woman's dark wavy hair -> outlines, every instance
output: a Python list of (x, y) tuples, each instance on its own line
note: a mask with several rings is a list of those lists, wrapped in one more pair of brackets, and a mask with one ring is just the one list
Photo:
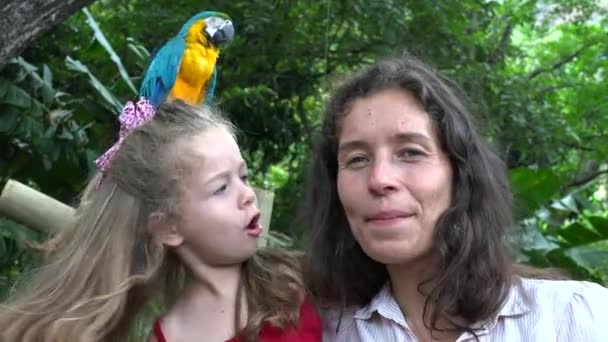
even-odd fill
[[(427, 66), (411, 57), (406, 56), (384, 60), (351, 77), (338, 87), (326, 106), (321, 131), (315, 142), (311, 171), (309, 175), (307, 206), (305, 216), (310, 230), (308, 255), (305, 270), (305, 278), (316, 301), (335, 308), (367, 305), (389, 279), (385, 266), (367, 256), (353, 237), (337, 192), (337, 154), (341, 124), (354, 100), (367, 97), (386, 89), (400, 89), (413, 95), (425, 109), (435, 126), (441, 146), (449, 158), (453, 171), (453, 181), (450, 207), (438, 219), (434, 236), (434, 249), (440, 259), (439, 268), (434, 277), (424, 282), (433, 285), (427, 295), (424, 311), (425, 325), (433, 330), (440, 330), (437, 325), (439, 319), (447, 319), (452, 325), (451, 329), (470, 331), (469, 325), (489, 318), (496, 314), (507, 296), (516, 274), (535, 275), (529, 271), (513, 263), (502, 241), (507, 229), (512, 226), (512, 198), (504, 164), (478, 134), (471, 117), (453, 86), (444, 78)], [(449, 316), (465, 318), (465, 326), (451, 321)]]

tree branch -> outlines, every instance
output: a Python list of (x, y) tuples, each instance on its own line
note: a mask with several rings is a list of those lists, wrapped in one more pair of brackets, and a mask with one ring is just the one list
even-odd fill
[(492, 51), (488, 57), (488, 64), (495, 64), (498, 60), (503, 58), (505, 49), (508, 42), (512, 33), (514, 27), (513, 20), (509, 20), (504, 30), (499, 43)]
[(595, 151), (595, 148), (585, 147), (587, 146), (582, 146), (578, 144), (571, 143), (563, 139), (558, 139), (559, 142), (565, 146), (572, 149), (576, 149), (581, 151), (590, 152)]
[(537, 95), (544, 95), (544, 93), (548, 92), (552, 92), (557, 90), (569, 88), (575, 88), (583, 86), (580, 84), (562, 84), (560, 85), (550, 86), (542, 88), (538, 88)]
[(311, 125), (309, 120), (304, 109), (302, 97), (298, 97), (297, 104), (297, 115), (299, 116), (305, 131), (307, 137), (307, 141), (309, 146), (312, 146), (313, 141), (313, 137)]
[(603, 169), (605, 170), (599, 170), (595, 172), (589, 174), (582, 178), (573, 180), (573, 181), (567, 184), (566, 183), (566, 188), (570, 188), (577, 187), (584, 185), (600, 176), (604, 174), (608, 174), (608, 169)]
[(530, 80), (536, 77), (545, 72), (550, 72), (557, 69), (573, 60), (578, 56), (585, 50), (591, 46), (595, 45), (598, 42), (590, 42), (581, 47), (580, 49), (569, 55), (565, 56), (553, 64), (551, 67), (547, 68), (540, 67), (536, 69), (527, 75), (526, 78)]
[(60, 23), (85, 6), (93, 2), (95, 0), (12, 0), (8, 1), (3, 1), (0, 10), (0, 71), (10, 59), (21, 54), (26, 47), (35, 39), (43, 33), (47, 31), (55, 25)]

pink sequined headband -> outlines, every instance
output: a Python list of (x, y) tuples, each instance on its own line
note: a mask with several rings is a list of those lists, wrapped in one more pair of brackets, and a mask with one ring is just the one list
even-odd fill
[(150, 101), (144, 98), (140, 98), (136, 104), (130, 101), (125, 106), (118, 118), (120, 123), (120, 129), (118, 141), (96, 160), (95, 163), (100, 171), (104, 174), (107, 173), (114, 155), (119, 148), (126, 137), (133, 131), (152, 119), (155, 114), (155, 110)]

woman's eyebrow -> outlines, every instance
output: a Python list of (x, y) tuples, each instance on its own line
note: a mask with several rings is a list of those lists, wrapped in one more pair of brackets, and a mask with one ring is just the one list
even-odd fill
[(361, 140), (350, 140), (340, 144), (338, 150), (338, 155), (350, 152), (351, 151), (359, 149), (365, 149), (368, 145), (367, 143)]
[(427, 144), (431, 139), (427, 135), (415, 132), (400, 132), (391, 137), (391, 140), (397, 142), (412, 142), (422, 144)]

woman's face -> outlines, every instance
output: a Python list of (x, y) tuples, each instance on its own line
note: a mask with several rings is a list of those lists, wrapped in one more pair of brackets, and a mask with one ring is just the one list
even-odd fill
[(426, 257), (432, 249), (434, 229), (437, 219), (450, 206), (452, 186), (452, 168), (447, 156), (441, 148), (434, 125), (429, 116), (415, 98), (406, 91), (391, 88), (363, 98), (356, 99), (343, 120), (339, 137), (337, 187), (339, 196), (353, 235), (367, 255), (378, 262), (389, 265), (406, 264)]

